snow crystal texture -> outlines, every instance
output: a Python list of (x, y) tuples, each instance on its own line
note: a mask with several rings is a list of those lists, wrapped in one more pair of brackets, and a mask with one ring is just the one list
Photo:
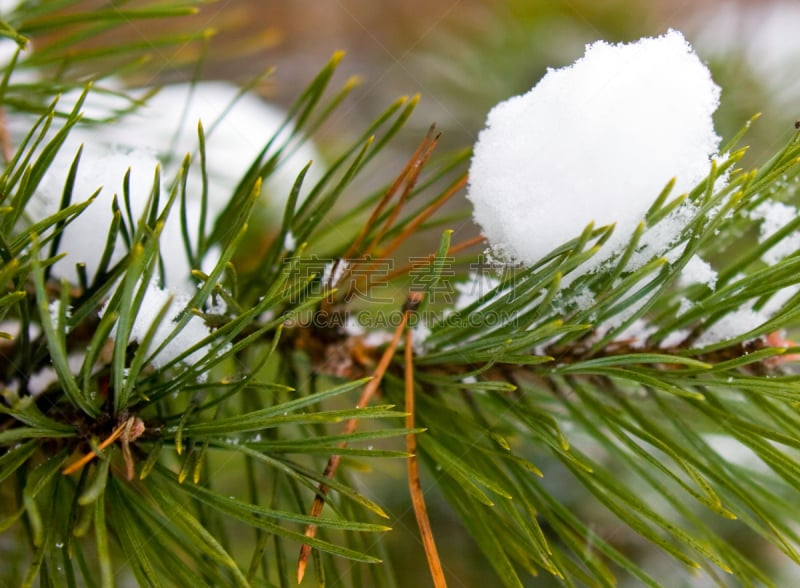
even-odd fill
[(585, 56), (566, 68), (550, 70), (531, 91), (496, 105), (488, 115), (486, 128), (480, 133), (471, 165), (468, 195), (474, 206), (474, 217), (495, 250), (506, 257), (531, 266), (556, 247), (577, 236), (590, 221), (599, 226), (616, 223), (615, 234), (605, 248), (609, 253), (623, 245), (671, 177), (678, 178), (673, 194), (689, 191), (710, 172), (710, 158), (718, 151), (719, 141), (711, 118), (718, 105), (720, 91), (705, 66), (679, 31), (671, 31), (657, 38), (644, 38), (635, 43), (615, 45), (600, 41), (587, 46)]

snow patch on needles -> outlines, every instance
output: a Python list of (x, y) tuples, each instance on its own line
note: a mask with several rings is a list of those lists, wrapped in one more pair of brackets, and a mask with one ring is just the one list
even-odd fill
[[(495, 105), (476, 144), (470, 171), (468, 197), (474, 205), (474, 217), (494, 248), (506, 257), (531, 265), (594, 222), (598, 226), (616, 223), (616, 231), (596, 260), (597, 265), (624, 245), (670, 178), (677, 177), (673, 195), (688, 191), (709, 174), (710, 158), (718, 152), (719, 140), (711, 118), (718, 105), (720, 91), (706, 68), (679, 31), (671, 31), (660, 37), (642, 39), (635, 43), (614, 45), (599, 41), (587, 47), (585, 56), (570, 66), (549, 71), (530, 92)], [(664, 249), (673, 242), (682, 226), (659, 238)]]
[(4, 18), (14, 11), (20, 5), (20, 0), (0, 0), (0, 15)]
[[(795, 207), (776, 201), (765, 201), (751, 211), (751, 218), (756, 221), (761, 220), (760, 233), (760, 241), (763, 242), (794, 220), (798, 216), (798, 211)], [(785, 257), (794, 253), (800, 249), (800, 234), (794, 232), (779, 241), (762, 255), (762, 259), (770, 265), (775, 264)]]
[(697, 255), (693, 255), (688, 261), (679, 277), (678, 284), (683, 287), (695, 284), (704, 284), (713, 290), (715, 287), (718, 276), (717, 273), (708, 262), (704, 260)]
[[(113, 217), (112, 202), (116, 194), (120, 206), (124, 208), (123, 197), (123, 182), (126, 172), (130, 169), (130, 194), (131, 212), (136, 220), (144, 212), (153, 188), (156, 168), (159, 163), (152, 152), (145, 150), (127, 150), (107, 149), (88, 142), (84, 147), (73, 187), (73, 203), (81, 202), (98, 191), (95, 200), (63, 230), (61, 251), (69, 253), (68, 257), (54, 265), (54, 275), (77, 283), (76, 262), (84, 262), (89, 279), (93, 279), (97, 271)], [(74, 151), (68, 150), (60, 151), (44, 176), (34, 198), (30, 200), (26, 212), (36, 221), (58, 212), (65, 182), (77, 151), (77, 146)], [(117, 247), (111, 260), (112, 264), (120, 260), (124, 254), (122, 247)], [(183, 248), (179, 241), (168, 246), (179, 251)], [(174, 253), (170, 258), (178, 260), (184, 257), (179, 253)], [(183, 274), (188, 276), (188, 267), (182, 267)], [(162, 191), (162, 198), (167, 199), (166, 191)]]
[[(148, 285), (132, 326), (128, 343), (141, 343), (155, 323), (161, 310), (169, 304), (167, 311), (157, 326), (147, 352), (153, 352), (172, 334), (178, 321), (185, 310), (190, 298), (183, 295), (177, 295), (154, 284)], [(192, 315), (186, 324), (151, 360), (151, 365), (157, 369), (171, 362), (187, 350), (209, 336), (211, 330), (200, 317)], [(208, 346), (203, 346), (181, 360), (187, 365), (194, 365), (208, 353)], [(117, 337), (116, 328), (112, 334), (112, 339)], [(105, 307), (100, 312), (101, 317), (106, 311)]]
[[(264, 189), (265, 197), (262, 203), (279, 218), (300, 170), (310, 161), (314, 161), (301, 193), (301, 201), (321, 175), (320, 154), (313, 145), (299, 136), (291, 140), (291, 126), (279, 133), (287, 114), (252, 93), (244, 93), (234, 84), (210, 81), (193, 84), (177, 84), (165, 86), (133, 115), (122, 118), (109, 132), (105, 139), (110, 143), (133, 147), (154, 149), (165, 166), (165, 174), (168, 178), (177, 170), (185, 153), (198, 154), (198, 121), (202, 121), (206, 139), (209, 204), (215, 212), (227, 205), (235, 188), (250, 166), (260, 155), (270, 138), (277, 133), (278, 137), (267, 158), (282, 145), (288, 144), (277, 169), (267, 179)], [(202, 185), (199, 165), (197, 161), (190, 171), (188, 191), (198, 196)], [(102, 140), (95, 132), (94, 138)]]
[(496, 288), (501, 283), (499, 278), (489, 273), (483, 272), (471, 271), (467, 281), (455, 285), (456, 292), (458, 293), (454, 309), (461, 310), (465, 309)]
[(766, 313), (755, 310), (747, 306), (743, 306), (736, 310), (725, 315), (717, 322), (712, 325), (699, 337), (695, 343), (695, 347), (702, 347), (737, 337), (742, 334), (748, 332), (757, 328), (769, 320), (770, 316)]
[[(318, 150), (299, 135), (293, 136), (290, 128), (281, 129), (287, 114), (252, 94), (244, 93), (234, 85), (220, 82), (205, 82), (196, 84), (177, 84), (164, 87), (136, 112), (114, 122), (89, 126), (79, 125), (72, 129), (26, 211), (33, 220), (40, 220), (57, 212), (67, 175), (79, 146), (84, 146), (72, 198), (73, 203), (81, 202), (102, 187), (97, 199), (64, 231), (59, 250), (69, 255), (53, 267), (53, 275), (76, 281), (75, 262), (85, 262), (89, 279), (94, 277), (105, 243), (112, 216), (111, 203), (115, 193), (122, 201), (122, 181), (127, 168), (131, 168), (131, 211), (135, 221), (145, 209), (151, 192), (156, 164), (162, 167), (161, 201), (168, 198), (170, 182), (177, 175), (185, 153), (193, 154), (194, 160), (188, 172), (186, 214), (193, 247), (201, 220), (202, 176), (198, 153), (198, 121), (203, 123), (206, 136), (208, 206), (206, 231), (228, 204), (238, 184), (252, 163), (259, 159), (271, 137), (277, 133), (277, 138), (266, 158), (281, 149), (279, 167), (266, 180), (261, 201), (261, 219), (280, 219), (298, 173), (311, 160), (320, 161)], [(161, 237), (161, 249), (165, 265), (166, 285), (185, 291), (192, 291), (191, 270), (213, 267), (218, 250), (211, 249), (201, 268), (190, 268), (185, 254), (180, 222), (180, 202), (171, 211)], [(91, 91), (82, 111), (98, 118), (110, 115), (122, 100)], [(301, 200), (320, 177), (319, 165), (312, 165), (300, 196)], [(125, 252), (118, 242), (112, 263), (121, 259)], [(58, 103), (62, 107), (77, 99), (77, 92)], [(29, 119), (23, 116), (17, 122), (28, 128)]]

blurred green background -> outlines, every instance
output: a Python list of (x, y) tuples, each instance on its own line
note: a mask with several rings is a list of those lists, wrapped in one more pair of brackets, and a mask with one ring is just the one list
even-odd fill
[[(788, 138), (800, 109), (800, 3), (792, 0), (603, 0), (422, 0), (386, 1), (364, 0), (223, 0), (208, 3), (197, 16), (143, 26), (133, 24), (127, 34), (145, 42), (167, 31), (209, 29), (215, 32), (207, 51), (201, 77), (244, 82), (273, 65), (276, 69), (258, 89), (266, 99), (287, 106), (335, 50), (348, 53), (338, 72), (342, 81), (352, 74), (364, 78), (363, 86), (336, 115), (317, 141), (331, 150), (401, 95), (421, 94), (422, 100), (412, 124), (419, 132), (406, 134), (410, 143), (417, 141), (433, 121), (444, 133), (445, 146), (460, 147), (473, 143), (489, 109), (499, 101), (530, 89), (548, 68), (568, 65), (583, 54), (584, 45), (599, 39), (620, 43), (662, 33), (671, 28), (681, 30), (710, 68), (722, 90), (722, 104), (715, 119), (722, 138), (731, 137), (756, 111), (764, 114), (748, 135), (753, 164)], [(196, 42), (161, 50), (158, 58), (135, 83), (188, 81), (196, 73), (195, 64), (203, 51)], [(125, 4), (147, 3), (137, 0)]]
[[(434, 121), (444, 133), (446, 145), (459, 146), (473, 143), (491, 106), (508, 97), (529, 90), (549, 67), (565, 66), (583, 54), (584, 44), (600, 39), (616, 43), (663, 33), (669, 28), (681, 30), (711, 68), (716, 81), (723, 89), (722, 104), (715, 121), (722, 138), (732, 136), (755, 111), (764, 115), (748, 136), (756, 157), (770, 151), (786, 139), (799, 112), (800, 81), (800, 2), (708, 0), (408, 0), (401, 2), (377, 2), (373, 0), (230, 0), (209, 5), (195, 22), (218, 29), (204, 76), (244, 80), (270, 64), (278, 67), (261, 92), (278, 103), (287, 104), (334, 51), (344, 49), (348, 55), (341, 68), (342, 75), (356, 74), (365, 77), (364, 87), (334, 120), (328, 140), (354, 126), (352, 118), (369, 120), (399, 95), (421, 93), (422, 101), (413, 122), (422, 132)], [(181, 78), (187, 71), (164, 71), (165, 78)]]

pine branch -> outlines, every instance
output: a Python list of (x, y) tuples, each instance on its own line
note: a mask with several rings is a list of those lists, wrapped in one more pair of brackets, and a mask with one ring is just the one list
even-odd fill
[[(702, 573), (721, 585), (729, 573), (744, 585), (775, 585), (774, 552), (799, 565), (798, 380), (793, 365), (800, 347), (790, 341), (798, 324), (797, 215), (782, 216), (796, 200), (800, 165), (800, 132), (758, 169), (744, 170), (738, 134), (702, 181), (682, 195), (670, 181), (630, 235), (613, 226), (588, 226), (526, 267), (497, 264), (472, 251), (484, 238), (457, 232), (441, 208), (466, 186), (468, 150), (441, 156), (433, 129), (401, 165), (380, 159), (411, 117), (419, 97), (398, 99), (343, 147), (322, 174), (303, 162), (271, 228), (261, 199), (266, 187), (358, 87), (353, 78), (336, 87), (339, 53), (313, 79), (218, 206), (212, 185), (213, 141), (247, 95), (238, 92), (216, 120), (190, 121), (192, 148), (147, 169), (142, 195), (140, 169), (121, 173), (112, 198), (82, 186), (93, 156), (91, 140), (73, 153), (71, 140), (89, 127), (80, 112), (98, 95), (116, 96), (123, 104), (94, 129), (107, 128), (154, 97), (83, 85), (84, 72), (99, 80), (113, 67), (88, 44), (67, 55), (67, 43), (87, 43), (133, 19), (167, 19), (191, 12), (197, 3), (160, 1), (138, 9), (74, 10), (81, 2), (20, 4), (0, 33), (18, 44), (69, 25), (70, 33), (8, 63), (0, 95), (7, 115), (30, 125), (21, 135), (8, 134), (12, 152), (0, 177), (0, 492), (4, 498), (0, 528), (23, 553), (0, 577), (11, 585), (113, 585), (120, 573), (143, 585), (290, 585), (289, 562), (300, 548), (299, 580), (310, 562), (318, 583), (394, 586), (386, 497), (378, 481), (393, 460), (407, 460), (412, 499), (433, 578), (441, 586), (450, 572), (436, 517), (427, 518), (421, 478), (446, 500), (504, 586), (522, 586), (526, 576), (546, 572), (562, 585), (608, 586), (632, 578), (651, 586), (689, 574)], [(101, 202), (108, 203), (109, 226), (99, 226), (95, 265), (75, 258), (70, 233)], [(167, 263), (178, 249), (186, 259), (193, 289), (185, 297), (168, 290)], [(39, 213), (42, 188), (63, 160), (67, 162), (55, 212)], [(133, 69), (145, 47), (122, 42), (104, 52)], [(697, 256), (712, 262), (716, 280), (698, 278)], [(362, 196), (364, 178), (377, 176), (387, 184)], [(667, 224), (679, 227), (666, 245), (655, 238)], [(243, 527), (251, 531), (252, 544), (232, 539)], [(82, 262), (71, 280), (61, 272), (74, 261)], [(50, 97), (81, 87), (74, 101)], [(164, 44), (204, 37), (174, 34)], [(395, 257), (401, 246), (414, 253), (405, 261)], [(606, 258), (604, 245), (622, 243)]]

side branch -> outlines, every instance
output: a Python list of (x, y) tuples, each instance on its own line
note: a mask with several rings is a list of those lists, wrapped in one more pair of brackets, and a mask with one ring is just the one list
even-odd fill
[[(410, 312), (406, 311), (391, 340), (381, 357), (372, 378), (365, 387), (356, 405), (357, 409), (367, 406), (377, 391), (384, 375), (394, 356), (397, 347), (407, 324)], [(319, 517), (322, 511), (329, 488), (326, 484), (320, 483), (310, 511), (310, 516)], [(312, 547), (308, 544), (303, 544), (300, 551), (297, 568), (297, 576), (298, 584), (302, 582)], [(329, 459), (323, 475), (327, 479), (332, 479), (338, 468), (341, 459), (341, 455), (332, 455)], [(358, 425), (358, 419), (351, 419), (346, 424), (344, 430), (345, 436), (354, 433)], [(305, 536), (311, 538), (316, 537), (317, 525), (309, 524), (305, 531)], [(348, 443), (342, 442), (339, 447), (345, 447)]]
[[(416, 438), (415, 433), (409, 432), (406, 437), (406, 447), (409, 454), (407, 465), (409, 488), (415, 515), (435, 588), (446, 588), (446, 582), (430, 524), (420, 480), (416, 450)], [(406, 428), (413, 431), (415, 418), (414, 414), (414, 379), (412, 329), (407, 329), (406, 334), (405, 361), (405, 396)]]

